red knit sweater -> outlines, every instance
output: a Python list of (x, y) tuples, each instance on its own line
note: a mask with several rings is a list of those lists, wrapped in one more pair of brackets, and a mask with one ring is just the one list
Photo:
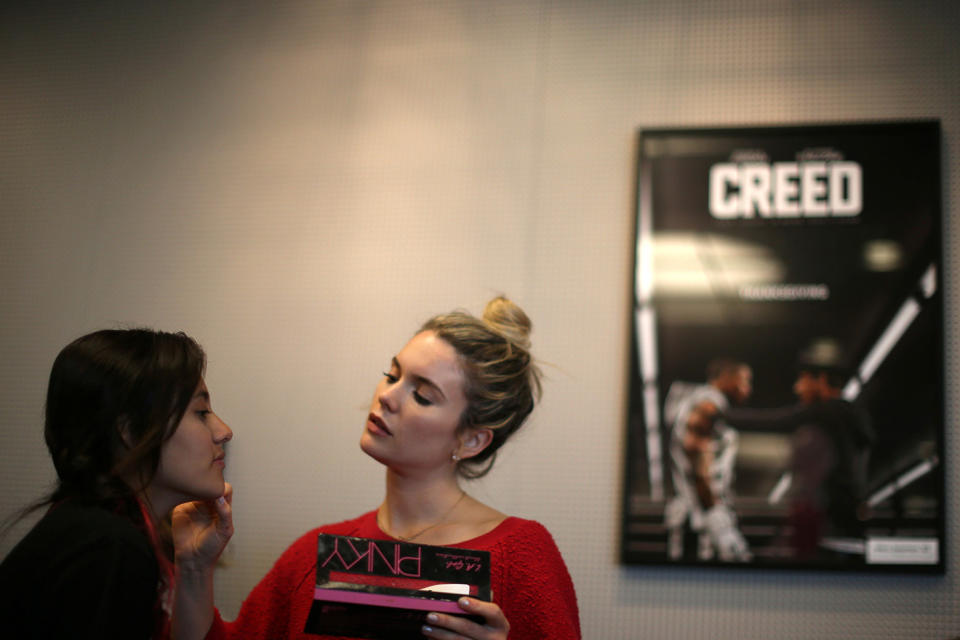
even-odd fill
[[(452, 546), (487, 551), (491, 553), (491, 585), (495, 601), (502, 609), (510, 625), (510, 638), (514, 640), (550, 639), (555, 640), (577, 639), (581, 637), (575, 591), (567, 569), (551, 535), (543, 526), (534, 521), (510, 517), (489, 533)], [(392, 539), (376, 524), (376, 510), (355, 519), (320, 527), (307, 533), (289, 547), (243, 603), (237, 619), (231, 623), (224, 622), (217, 611), (207, 640), (234, 639), (293, 639), (318, 640), (321, 636), (305, 634), (303, 630), (313, 599), (317, 554), (317, 537), (320, 532), (378, 539)]]

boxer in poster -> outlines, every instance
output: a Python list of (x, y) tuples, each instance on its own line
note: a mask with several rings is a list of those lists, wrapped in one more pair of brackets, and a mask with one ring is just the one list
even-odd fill
[(849, 541), (863, 542), (865, 521), (870, 517), (867, 502), (867, 482), (869, 455), (876, 439), (868, 416), (861, 407), (843, 398), (842, 390), (849, 377), (837, 361), (836, 348), (821, 343), (806, 351), (799, 357), (793, 391), (799, 402), (783, 408), (766, 410), (729, 408), (721, 411), (719, 418), (741, 430), (785, 433), (789, 439), (790, 455), (784, 471), (789, 482), (784, 491), (788, 512), (783, 532), (793, 558), (803, 561), (849, 558)]
[(716, 359), (707, 366), (707, 383), (697, 385), (676, 381), (671, 386), (664, 406), (664, 417), (672, 427), (669, 445), (669, 458), (676, 495), (666, 503), (664, 519), (668, 532), (668, 555), (673, 560), (679, 560), (685, 554), (685, 538), (696, 536), (696, 557), (702, 561), (717, 557), (723, 562), (748, 561), (751, 556), (746, 542), (738, 528), (733, 503), (734, 464), (737, 451), (737, 433), (723, 418), (723, 414), (731, 405), (745, 402), (752, 390), (752, 371), (747, 364), (731, 359)]

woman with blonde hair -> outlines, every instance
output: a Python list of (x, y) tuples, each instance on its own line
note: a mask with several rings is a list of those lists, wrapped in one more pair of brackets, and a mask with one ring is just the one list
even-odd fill
[(464, 596), (457, 603), (470, 618), (434, 612), (426, 615), (422, 630), (425, 637), (485, 640), (549, 638), (556, 640), (580, 637), (577, 603), (572, 581), (550, 532), (535, 521), (508, 516), (468, 495), (460, 481), (488, 474), (500, 448), (530, 415), (540, 394), (540, 375), (530, 352), (531, 321), (518, 305), (501, 296), (487, 303), (482, 319), (461, 311), (432, 317), (394, 357), (377, 385), (360, 441), (362, 451), (386, 466), (386, 495), (379, 507), (352, 520), (318, 527), (292, 544), (245, 601), (235, 622), (225, 623), (212, 607), (212, 569), (227, 536), (216, 528), (230, 529), (229, 518), (204, 518), (202, 513), (182, 527), (201, 531), (186, 548), (178, 548), (181, 583), (175, 627), (185, 637), (232, 638), (317, 638), (303, 633), (314, 595), (318, 534), (323, 533), (490, 551), (492, 603)]

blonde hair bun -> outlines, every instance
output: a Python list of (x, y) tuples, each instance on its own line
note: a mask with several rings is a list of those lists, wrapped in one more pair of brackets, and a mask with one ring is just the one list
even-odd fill
[(532, 321), (519, 306), (504, 296), (497, 296), (486, 304), (482, 317), (484, 322), (496, 331), (508, 339), (511, 343), (529, 351), (531, 344), (530, 335), (532, 328)]
[(521, 308), (503, 295), (488, 301), (481, 318), (464, 311), (455, 311), (433, 317), (421, 326), (421, 331), (431, 331), (455, 349), (464, 374), (464, 387), (467, 403), (460, 420), (460, 429), (490, 429), (493, 438), (487, 447), (475, 455), (457, 463), (457, 471), (463, 478), (479, 478), (489, 471), (501, 446), (525, 422), (541, 395), (540, 374), (530, 350), (531, 320)]

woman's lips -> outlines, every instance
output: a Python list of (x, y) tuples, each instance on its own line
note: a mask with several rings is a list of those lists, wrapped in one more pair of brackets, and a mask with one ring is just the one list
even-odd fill
[(392, 433), (380, 417), (372, 413), (368, 417), (368, 430), (376, 434), (392, 436)]

